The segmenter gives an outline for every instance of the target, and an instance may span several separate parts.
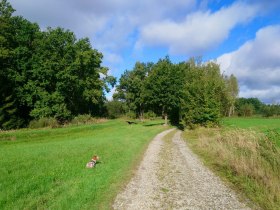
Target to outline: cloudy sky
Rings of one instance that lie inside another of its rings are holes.
[[[240,97],[257,97],[267,103],[280,103],[280,0],[146,0],[136,1],[129,0],[9,0],[16,10],[16,15],[21,15],[33,22],[37,22],[43,29],[49,26],[54,27],[61,27],[74,31],[78,38],[89,37],[93,46],[104,54],[104,64],[110,68],[110,73],[118,78],[127,69],[132,69],[135,62],[140,61],[146,62],[150,61],[154,62],[168,54],[173,62],[188,60],[191,56],[203,56],[204,60],[216,60],[221,66],[221,71],[227,74],[233,74],[238,77],[240,88]]]

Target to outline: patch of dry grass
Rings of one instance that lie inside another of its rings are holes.
[[[221,129],[214,129],[200,128],[193,131],[185,131],[185,136],[191,146],[204,160],[211,168],[230,181],[239,189],[244,192],[250,199],[265,209],[280,209],[280,150],[275,143],[263,134],[252,130],[238,129],[225,130]]]

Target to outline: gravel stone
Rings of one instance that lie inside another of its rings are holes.
[[[170,129],[157,135],[150,144],[138,169],[135,175],[123,191],[117,196],[113,206],[114,209],[122,210],[125,209],[139,210],[152,209],[225,209],[251,209],[244,204],[238,201],[237,197],[231,189],[225,186],[221,180],[202,164],[195,154],[191,151],[181,137],[181,131],[176,131],[172,139],[164,139],[165,135],[176,129]]]

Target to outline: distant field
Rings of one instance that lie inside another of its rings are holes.
[[[269,129],[275,129],[279,131],[280,131],[280,118],[274,119],[273,117],[272,119],[268,118],[243,118],[239,117],[241,118],[225,118],[223,119],[223,123],[224,125],[229,127],[246,128],[258,129],[262,131],[265,131]]]
[[[117,120],[94,125],[75,126],[66,128],[52,129],[26,130],[6,132],[0,132],[0,209],[109,209],[113,199],[122,186],[133,175],[131,170],[135,167],[149,142],[155,135],[165,129],[159,121],[144,124],[128,125],[126,122]],[[102,162],[93,169],[86,169],[85,166],[93,154],[99,155]]]
[[[230,128],[240,128],[256,130],[260,131],[269,135],[270,139],[276,142],[276,143],[280,148],[280,118],[243,118],[239,117],[241,118],[224,118],[223,121],[223,125]]]

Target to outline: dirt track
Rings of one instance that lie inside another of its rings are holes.
[[[114,209],[140,209],[214,209],[250,209],[245,205],[239,202],[234,192],[224,185],[219,178],[206,168],[192,152],[181,138],[181,132],[171,129],[158,134],[150,144],[139,167],[137,172],[125,189],[117,197],[113,206]],[[171,139],[163,137],[170,132],[174,134]]]

